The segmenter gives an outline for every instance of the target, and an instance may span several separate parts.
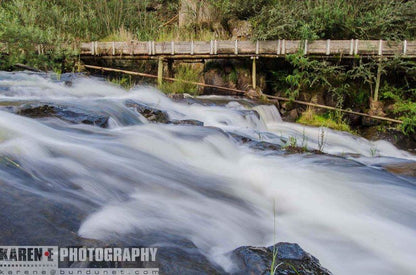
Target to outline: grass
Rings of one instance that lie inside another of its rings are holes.
[[[187,93],[193,95],[199,95],[199,90],[197,85],[183,82],[179,81],[173,82],[164,82],[160,88],[164,92],[168,94],[176,94]],[[176,68],[175,77],[176,79],[190,81],[195,82],[199,82],[200,77],[203,70],[199,70],[192,64],[181,64]]]
[[[107,78],[108,83],[109,82],[117,85],[120,86],[125,89],[130,89],[136,85],[135,81],[133,81],[131,75],[121,75],[119,76],[111,76]]]
[[[100,40],[102,42],[106,42],[119,41],[117,42],[126,41],[130,41],[134,39],[135,37],[135,35],[129,31],[127,30],[122,26],[116,31]]]
[[[312,126],[321,127],[325,127],[330,128],[335,130],[344,131],[348,132],[353,133],[349,125],[345,123],[345,121],[338,119],[336,120],[331,117],[331,115],[323,116],[325,115],[320,115],[316,114],[314,110],[310,108],[303,112],[301,116],[297,121],[299,123]]]

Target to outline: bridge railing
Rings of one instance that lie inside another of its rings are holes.
[[[216,56],[229,55],[233,56],[244,55],[258,55],[277,56],[296,53],[300,51],[307,55],[323,55],[332,56],[336,55],[347,56],[363,55],[382,56],[416,56],[416,41],[357,40],[316,40],[312,41],[302,40],[282,40],[271,41],[256,41],[222,40],[200,41],[165,42],[145,41],[113,42],[95,42],[81,43],[80,47],[81,55],[106,56],[168,56],[172,55],[195,56],[207,55]]]

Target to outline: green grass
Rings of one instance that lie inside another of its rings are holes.
[[[197,69],[191,64],[181,64],[176,68],[175,77],[177,79],[179,79],[179,81],[172,82],[164,81],[160,88],[164,93],[171,94],[176,94],[187,93],[193,95],[198,95],[199,91],[198,86],[193,84],[182,82],[180,80],[190,81],[195,82],[199,82],[200,77],[202,72]]]
[[[338,119],[338,121],[333,119],[330,115],[326,116],[315,114],[314,110],[308,109],[310,110],[305,111],[297,121],[299,123],[312,126],[323,127],[331,128],[331,129],[353,133],[353,132],[348,124],[347,124],[343,121]]]

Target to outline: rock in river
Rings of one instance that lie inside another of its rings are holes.
[[[51,117],[57,117],[63,120],[73,123],[80,123],[99,126],[99,127],[106,128],[108,125],[109,115],[104,113],[91,111],[78,106],[62,105],[58,104],[44,103],[31,103],[27,104],[24,104],[17,108],[16,113],[21,115],[34,118]]]
[[[169,117],[167,113],[166,112],[150,106],[140,103],[134,101],[129,99],[124,104],[128,107],[133,108],[142,115],[149,121],[151,122],[164,123],[168,123],[169,121]]]
[[[275,266],[277,266],[275,274],[322,274],[331,274],[331,272],[321,266],[318,259],[306,252],[297,244],[281,242],[269,247],[257,247],[245,246],[237,248],[231,252],[231,260],[235,265],[235,269],[232,274],[244,275],[251,274],[255,275],[264,274],[270,274],[273,258],[273,252],[277,251]]]

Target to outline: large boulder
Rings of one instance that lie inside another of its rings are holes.
[[[270,274],[274,253],[277,253],[276,256],[274,265],[275,269],[275,274],[294,274],[292,275],[301,274],[331,274],[331,272],[321,266],[318,259],[306,252],[297,244],[281,242],[269,247],[256,247],[246,246],[240,247],[231,252],[231,261],[235,264],[235,268],[232,274],[242,274],[246,275],[251,274],[255,275],[266,274]]]
[[[162,123],[168,123],[169,121],[169,117],[167,113],[166,112],[156,108],[140,103],[136,102],[132,100],[127,100],[125,103],[126,106],[134,109],[142,115],[149,121],[151,122]]]
[[[29,117],[33,118],[54,117],[59,118],[68,122],[79,124],[79,123],[93,125],[105,128],[108,126],[109,115],[102,112],[97,112],[85,109],[79,106],[64,105],[60,104],[50,103],[30,103],[28,104],[24,104],[16,108],[16,113],[20,115]]]

